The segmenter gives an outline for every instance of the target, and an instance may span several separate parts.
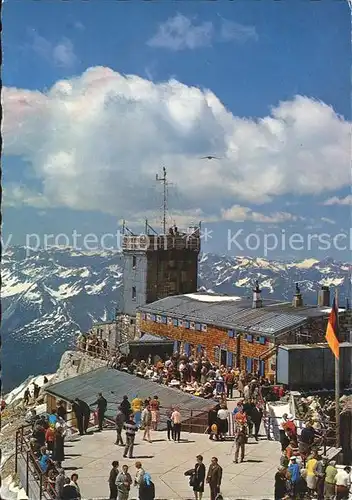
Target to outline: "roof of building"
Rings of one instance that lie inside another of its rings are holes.
[[[140,339],[131,341],[128,343],[133,345],[140,344],[168,344],[173,343],[173,341],[168,339],[153,335],[148,333],[144,333]]]
[[[185,410],[192,410],[195,416],[208,411],[216,402],[191,395],[176,389],[110,368],[103,367],[92,371],[67,379],[44,388],[46,392],[60,399],[67,401],[71,401],[78,397],[89,404],[96,402],[98,392],[102,392],[108,402],[108,406],[106,415],[109,419],[115,417],[118,404],[122,401],[124,395],[128,395],[130,402],[136,395],[144,400],[149,397],[158,396],[162,407],[169,408],[177,405],[182,409],[181,414],[185,418],[191,414]],[[162,425],[160,429],[166,428],[166,421],[162,421]]]
[[[204,323],[220,327],[241,329],[247,332],[273,336],[304,324],[309,318],[327,316],[326,308],[321,308],[314,306],[293,307],[291,303],[272,300],[263,300],[263,307],[256,309],[252,309],[252,300],[244,298],[229,300],[229,296],[225,296],[213,294],[192,294],[167,297],[158,301],[140,307],[139,310],[147,313],[171,316],[180,319]]]
[[[327,343],[321,343],[317,344],[300,344],[284,345],[280,345],[278,349],[290,351],[297,350],[302,350],[323,349],[330,349],[330,348]],[[350,342],[342,342],[339,344],[340,348],[352,348],[352,343]]]

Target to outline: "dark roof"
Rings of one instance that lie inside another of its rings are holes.
[[[150,396],[158,396],[161,406],[168,408],[175,405],[180,406],[184,420],[189,413],[181,409],[192,410],[197,415],[208,411],[216,402],[191,395],[176,389],[110,368],[103,367],[65,380],[45,387],[46,392],[58,398],[67,401],[72,401],[77,397],[90,404],[95,402],[98,393],[101,391],[108,402],[107,417],[114,418],[117,410],[117,406],[122,400],[124,395],[128,395],[130,402],[135,394],[143,400]],[[166,428],[166,422],[161,419],[162,425],[160,429]]]
[[[327,343],[323,343],[319,344],[300,344],[284,345],[280,345],[278,349],[290,351],[297,350],[303,350],[324,349],[330,349],[330,348]],[[340,348],[347,348],[351,349],[352,347],[352,343],[350,342],[341,342],[340,344]]]
[[[252,299],[228,300],[225,296],[223,301],[219,295],[219,300],[213,301],[203,301],[184,295],[168,297],[140,307],[139,310],[147,313],[171,316],[180,319],[204,323],[220,327],[241,329],[246,332],[274,336],[303,324],[310,318],[315,317],[328,316],[318,307],[310,306],[294,307],[288,302],[283,302],[272,300],[263,300],[263,308],[252,309]]]
[[[174,341],[169,339],[156,336],[153,335],[148,333],[144,333],[140,339],[131,341],[128,343],[133,345],[140,344],[173,344]]]

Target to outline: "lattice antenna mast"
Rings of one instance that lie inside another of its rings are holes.
[[[167,179],[167,172],[165,167],[163,167],[163,174],[164,175],[160,176],[156,173],[156,181],[164,183],[163,184],[163,234],[166,234],[166,224],[167,204],[167,188],[168,184]]]

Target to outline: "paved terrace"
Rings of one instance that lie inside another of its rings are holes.
[[[67,475],[75,471],[78,473],[82,496],[84,500],[105,499],[110,496],[107,482],[112,460],[119,460],[121,466],[125,463],[130,466],[130,472],[133,478],[135,474],[134,462],[140,459],[146,471],[150,473],[155,484],[156,498],[165,500],[188,499],[194,498],[192,489],[188,486],[188,479],[183,473],[194,466],[196,454],[202,454],[207,468],[212,456],[217,456],[223,469],[222,493],[227,500],[250,499],[254,500],[273,499],[274,476],[279,464],[280,447],[278,442],[268,441],[263,436],[258,444],[251,437],[246,448],[246,455],[244,463],[234,464],[231,454],[232,441],[214,442],[209,440],[207,435],[183,433],[183,442],[177,443],[167,441],[166,433],[161,431],[152,433],[153,443],[143,442],[141,432],[137,433],[133,459],[123,459],[123,447],[114,445],[115,437],[115,430],[105,430],[101,433],[94,433],[80,438],[76,441],[68,442],[66,446],[67,458],[63,464]],[[130,499],[138,499],[137,490],[134,486],[131,491]],[[203,499],[210,499],[209,490],[207,485]]]

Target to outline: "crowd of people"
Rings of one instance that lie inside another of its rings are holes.
[[[291,498],[317,498],[317,500],[348,500],[351,483],[350,476],[351,469],[347,467],[343,469],[336,469],[336,461],[330,460],[320,452],[323,442],[323,431],[314,421],[307,421],[299,436],[294,420],[293,415],[283,414],[279,430],[280,434],[281,454],[280,467],[275,477],[275,500],[279,500]]]
[[[26,419],[31,426],[29,437],[29,441],[31,453],[30,456],[35,472],[42,475],[42,484],[51,497],[60,500],[79,500],[81,497],[78,481],[78,475],[75,473],[67,477],[62,465],[65,459],[65,439],[71,437],[71,430],[66,421],[67,417],[66,410],[61,400],[54,411],[49,415],[37,415],[35,409],[31,409]]]
[[[118,351],[114,354],[108,349],[106,341],[91,333],[87,335],[81,333],[77,339],[77,346],[79,350],[106,360],[109,367],[176,388],[197,396],[209,399],[225,394],[228,399],[232,399],[236,388],[239,392],[241,397],[248,398],[251,389],[250,384],[254,380],[256,384],[254,392],[255,397],[262,396],[267,399],[280,399],[284,393],[283,387],[273,387],[268,379],[257,374],[253,375],[237,368],[215,365],[205,356],[200,354],[196,356],[174,353],[170,356],[165,356],[165,362],[159,357],[154,357],[150,354],[147,359],[136,360],[130,355]]]

